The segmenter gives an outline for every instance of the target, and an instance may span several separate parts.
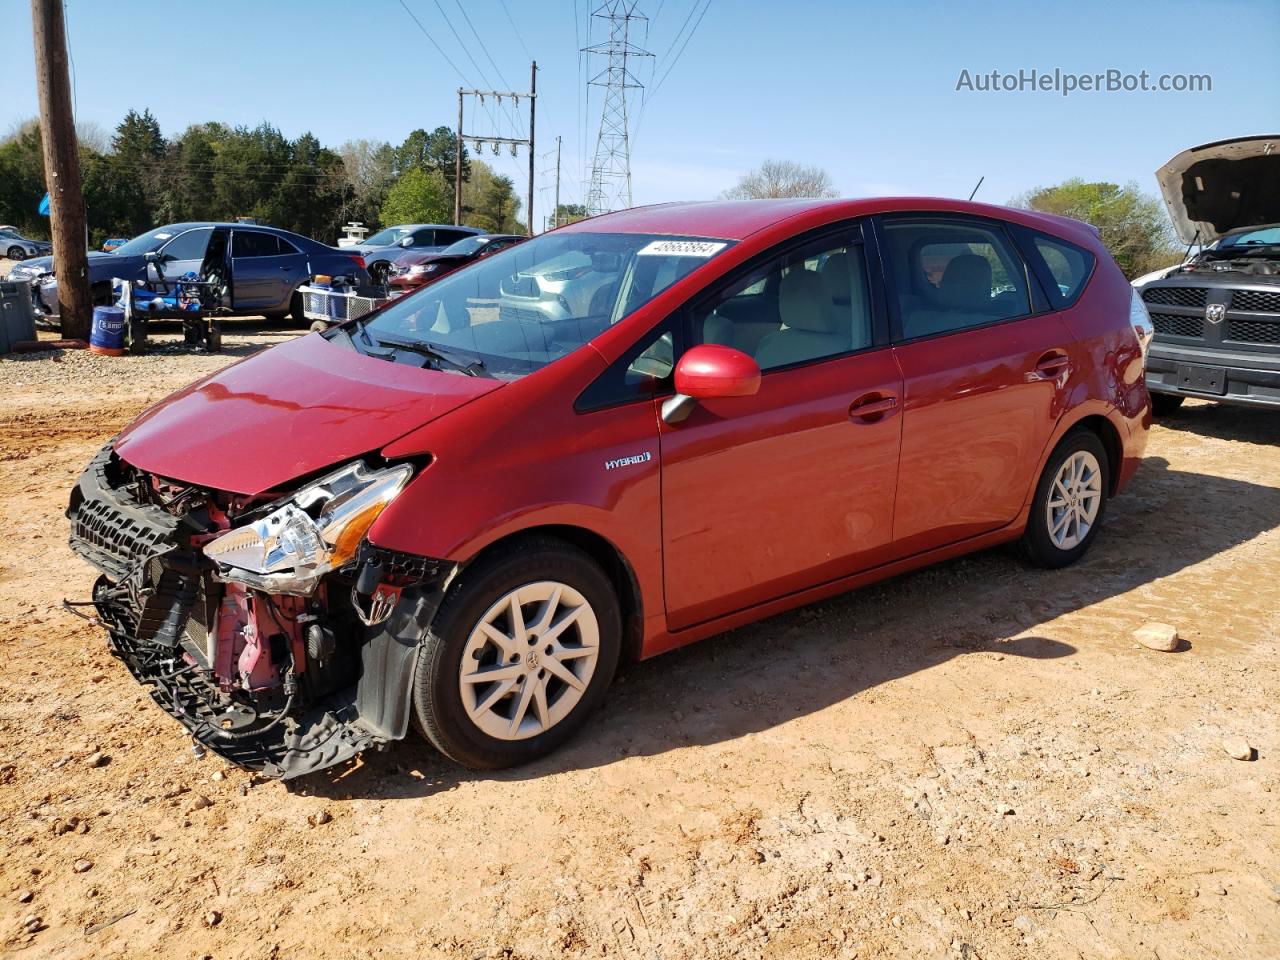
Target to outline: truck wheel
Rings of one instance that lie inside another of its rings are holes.
[[[420,732],[445,755],[470,768],[495,769],[531,762],[557,748],[577,731],[602,701],[616,669],[621,646],[621,619],[618,599],[608,577],[584,552],[554,538],[535,538],[483,557],[456,577],[420,645],[413,694],[414,720]]]
[[[1047,568],[1064,567],[1076,561],[1087,551],[1101,524],[1105,511],[1109,482],[1107,454],[1098,436],[1086,428],[1078,428],[1067,434],[1050,457],[1036,488],[1022,542],[1024,552],[1034,564]]]
[[[1183,404],[1186,398],[1180,395],[1151,393],[1152,412],[1155,416],[1162,417],[1175,414]]]

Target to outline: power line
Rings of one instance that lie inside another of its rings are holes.
[[[474,26],[460,0],[454,1],[479,45],[484,55],[495,70],[505,89],[510,90],[515,89],[502,73],[500,68],[492,57],[479,33]],[[519,117],[518,111],[513,104],[510,109],[514,128],[523,136],[524,132],[523,125]]]
[[[444,59],[464,83],[468,82],[465,76],[444,50],[426,29],[421,22],[408,6],[404,0],[398,0],[401,6]]]
[[[674,59],[655,85],[653,91],[649,95],[648,99],[655,97],[666,78],[675,67],[704,18],[713,0],[706,0],[701,13],[686,37],[684,42]]]
[[[505,0],[499,0],[503,10],[523,51],[530,60],[534,59],[524,42],[520,31],[510,13]]]

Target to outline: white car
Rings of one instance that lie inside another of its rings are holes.
[[[26,239],[14,230],[6,227],[0,229],[0,256],[11,260],[20,261],[31,257],[48,255],[51,251],[51,245],[44,242]]]

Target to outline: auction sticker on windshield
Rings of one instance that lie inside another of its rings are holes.
[[[637,251],[637,256],[683,256],[708,258],[725,248],[727,244],[723,242],[676,240],[656,240]]]

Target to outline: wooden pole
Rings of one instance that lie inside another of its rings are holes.
[[[31,0],[36,75],[46,182],[50,198],[51,235],[55,273],[58,283],[59,316],[63,337],[86,339],[90,331],[92,308],[87,258],[87,225],[72,108],[62,0]]]
[[[463,140],[463,89],[458,88],[458,123],[456,135],[455,153],[454,212],[454,225],[461,225],[462,213],[462,162]]]
[[[529,157],[527,217],[527,233],[531,238],[534,234],[534,190],[535,168],[535,119],[536,97],[536,78],[537,68],[536,61],[532,61],[531,67],[529,138]]]

